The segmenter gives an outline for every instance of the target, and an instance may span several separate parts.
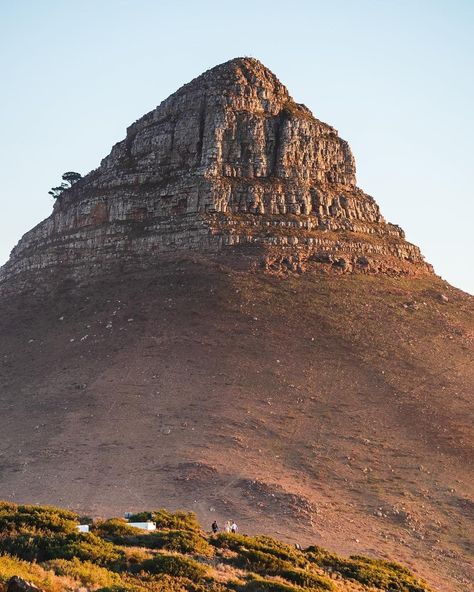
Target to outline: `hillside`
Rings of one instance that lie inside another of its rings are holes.
[[[301,550],[264,536],[252,537],[222,532],[210,536],[202,531],[193,513],[180,512],[171,513],[163,509],[151,512],[142,512],[131,519],[152,520],[156,530],[146,532],[130,525],[123,518],[93,522],[88,533],[77,532],[80,516],[54,507],[20,506],[0,502],[0,589],[10,589],[16,577],[21,590],[33,584],[48,592],[96,590],[107,592],[186,592],[254,592],[355,591],[430,592],[429,586],[400,564],[356,556],[344,559],[314,545]]]
[[[470,399],[472,380],[472,299],[435,278],[414,279],[359,275],[325,275],[318,271],[282,277],[237,270],[227,261],[186,260],[162,262],[155,270],[93,283],[75,290],[65,286],[39,299],[25,293],[1,302],[1,381],[2,425],[0,489],[5,500],[62,504],[85,513],[104,516],[156,505],[193,508],[205,525],[213,519],[237,518],[247,532],[275,534],[305,544],[317,542],[343,553],[365,553],[398,559],[415,568],[433,583],[467,581],[473,501],[470,426]]]

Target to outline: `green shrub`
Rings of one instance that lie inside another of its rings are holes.
[[[274,555],[254,549],[248,549],[240,548],[238,555],[234,560],[239,566],[251,571],[267,575],[278,576],[302,587],[311,588],[315,590],[334,590],[334,586],[330,580],[326,577],[294,566],[290,561],[286,561]]]
[[[56,557],[54,550],[61,546],[65,545],[66,535],[56,535],[48,536],[21,534],[22,535],[6,534],[1,533],[0,536],[0,553],[5,553],[17,556],[17,557],[26,561],[42,561]]]
[[[430,588],[425,582],[416,578],[408,569],[393,562],[357,556],[353,556],[348,559],[341,558],[317,547],[312,547],[307,550],[308,559],[324,569],[337,572],[343,577],[357,581],[364,585],[394,592],[429,592]]]
[[[257,576],[251,578],[245,585],[242,589],[242,592],[304,592],[301,588],[284,583],[276,580],[266,579]]]
[[[99,566],[89,561],[80,561],[77,557],[70,560],[58,559],[50,561],[44,564],[45,568],[54,571],[57,575],[70,577],[78,581],[85,586],[101,587],[117,585],[121,585],[121,579],[119,575],[105,568]]]
[[[210,543],[216,547],[224,549],[229,549],[234,551],[238,551],[242,547],[250,547],[251,545],[252,537],[248,537],[243,535],[238,534],[224,533],[218,533],[210,538]]]
[[[75,557],[85,561],[91,561],[101,566],[114,566],[120,563],[124,556],[123,552],[113,544],[102,539],[91,533],[89,534],[83,534],[75,537],[71,537],[66,546],[61,552],[61,558],[67,559]]]
[[[122,574],[122,584],[99,589],[97,592],[226,592],[225,589],[216,590],[214,586],[203,585],[194,583],[187,579],[170,576],[166,574],[154,574],[142,573],[138,575]]]
[[[173,530],[153,531],[149,533],[145,533],[137,529],[132,530],[138,530],[137,534],[130,535],[108,534],[103,534],[102,530],[95,531],[101,536],[117,544],[125,546],[142,547],[153,549],[163,549],[176,552],[210,556],[214,554],[214,549],[199,532],[188,530]]]
[[[152,558],[152,552],[148,549],[143,548],[139,547],[122,547],[121,551],[123,552],[124,558],[123,562],[126,566],[126,570],[135,573],[140,570],[142,563],[146,560]]]
[[[12,576],[17,576],[28,581],[49,592],[60,592],[63,588],[63,583],[51,572],[36,564],[32,563],[7,555],[0,555],[0,590],[2,584],[6,584]]]
[[[324,590],[331,591],[336,589],[332,581],[327,577],[313,573],[307,570],[297,569],[284,569],[279,572],[279,576],[304,588],[310,588],[314,590]]]
[[[114,545],[92,534],[75,533],[66,535],[58,534],[47,536],[36,535],[32,536],[24,535],[17,536],[7,535],[0,535],[0,552],[6,552],[28,561],[45,561],[55,559],[71,559],[75,557],[85,561],[91,561],[102,566],[112,566],[118,564],[123,557],[123,552]]]
[[[274,575],[279,575],[282,570],[292,567],[290,563],[280,559],[270,554],[254,549],[248,549],[240,548],[238,552],[238,556],[234,559],[238,566],[246,569],[252,571]]]
[[[213,548],[202,535],[194,531],[172,530],[157,533],[153,533],[150,538],[152,538],[156,546],[153,548],[162,548],[171,551],[209,556],[213,554]]]
[[[130,522],[144,522],[150,520],[156,523],[157,529],[185,530],[200,531],[201,529],[196,516],[194,512],[186,512],[182,511],[172,512],[162,508],[154,511],[150,511],[142,512],[132,515],[129,519]]]
[[[236,534],[220,533],[210,539],[211,544],[219,548],[226,548],[238,552],[242,549],[259,551],[283,560],[288,561],[295,565],[302,567],[306,565],[307,561],[303,553],[288,545],[266,536],[262,536],[250,537]]]
[[[116,538],[120,537],[141,535],[143,534],[143,530],[129,525],[126,520],[122,519],[114,518],[94,524],[92,531],[99,536],[104,537]]]
[[[0,532],[3,534],[29,534],[40,533],[44,534],[51,533],[67,533],[74,532],[78,523],[78,515],[69,511],[47,506],[19,505],[10,503],[0,502]]]
[[[208,574],[208,568],[202,564],[192,559],[178,555],[173,555],[157,554],[151,559],[144,561],[142,565],[143,570],[155,574],[163,573],[172,576],[186,578],[195,582],[201,582]]]

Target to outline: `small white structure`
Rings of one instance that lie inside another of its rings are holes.
[[[152,531],[156,530],[156,523],[155,523],[151,521],[146,521],[148,522],[128,522],[128,525],[137,528],[148,531]]]
[[[77,525],[76,527],[79,532],[84,533],[88,533],[90,530],[89,525],[87,524],[83,525]]]

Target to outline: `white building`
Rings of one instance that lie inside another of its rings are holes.
[[[128,525],[137,528],[148,531],[152,531],[156,530],[156,523],[155,523],[151,521],[146,521],[148,522],[129,522]]]
[[[83,533],[87,533],[90,531],[89,526],[88,524],[84,525],[77,525],[76,527],[78,531]]]

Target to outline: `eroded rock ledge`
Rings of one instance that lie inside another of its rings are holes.
[[[98,169],[91,172],[58,199],[51,216],[25,235],[12,252],[10,260],[0,271],[0,285],[13,276],[23,277],[26,286],[29,274],[58,269],[79,279],[105,271],[110,264],[147,266],[160,257],[191,251],[203,253],[237,252],[244,245],[251,246],[256,265],[269,270],[305,270],[308,263],[338,270],[406,274],[430,273],[432,269],[424,260],[417,247],[405,241],[403,231],[384,220],[374,199],[356,187],[355,162],[347,142],[341,139],[334,128],[316,119],[306,107],[294,102],[286,89],[271,72],[255,59],[238,58],[209,70],[177,91],[154,110],[131,125],[124,140],[115,145]]]

